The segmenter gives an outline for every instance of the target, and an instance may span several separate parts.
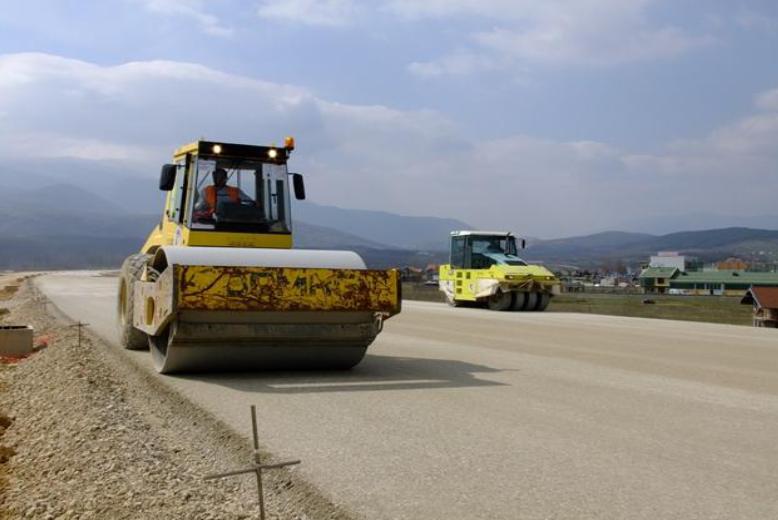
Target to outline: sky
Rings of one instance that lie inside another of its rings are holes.
[[[26,165],[47,158],[56,177],[56,160],[80,161],[91,170],[102,165],[145,179],[155,176],[176,146],[198,138],[258,144],[282,143],[285,135],[295,135],[298,144],[289,167],[305,174],[309,200],[335,206],[457,218],[479,228],[510,229],[528,236],[550,238],[623,228],[625,222],[677,215],[681,229],[684,215],[707,213],[738,216],[778,215],[778,3],[773,0],[425,0],[102,0],[30,0],[7,3],[0,12],[0,165]]]

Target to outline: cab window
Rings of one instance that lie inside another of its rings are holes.
[[[192,229],[282,233],[290,233],[290,214],[287,172],[286,165],[271,164],[252,160],[210,159],[198,159],[196,181],[192,194],[193,202],[189,224]]]
[[[170,195],[172,199],[172,203],[169,215],[170,220],[176,222],[182,222],[185,189],[186,173],[186,159],[181,159],[176,162],[176,175],[174,187]]]
[[[451,267],[456,268],[464,268],[465,264],[465,237],[454,237],[451,242],[450,263]]]

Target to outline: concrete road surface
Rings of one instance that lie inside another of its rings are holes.
[[[514,519],[533,518],[760,519],[778,518],[778,331],[698,323],[556,313],[497,313],[476,309],[455,309],[439,304],[406,301],[402,315],[391,319],[361,365],[347,373],[275,373],[161,376],[167,384],[248,436],[248,404],[258,405],[262,442],[279,457],[302,458],[301,471],[336,501],[371,519]],[[94,331],[115,345],[114,320],[115,279],[82,273],[65,273],[39,278],[38,286],[70,317],[90,323]],[[148,352],[127,352],[128,356],[152,371]]]

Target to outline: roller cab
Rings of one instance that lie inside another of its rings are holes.
[[[399,271],[369,269],[354,251],[292,250],[291,190],[299,200],[306,196],[302,175],[287,172],[287,162],[295,143],[288,137],[283,148],[241,145],[201,141],[179,148],[174,155],[174,163],[163,166],[159,186],[167,194],[164,214],[139,253],[125,260],[119,284],[118,321],[122,344],[129,349],[150,348],[156,368],[163,373],[196,371],[349,368],[359,363],[387,319],[401,311]]]
[[[554,294],[559,291],[559,279],[544,266],[528,264],[518,256],[518,245],[515,237],[510,232],[492,231],[453,231],[451,235],[450,262],[439,267],[439,287],[450,305],[455,306],[467,303],[484,305],[493,310],[544,311]],[[525,241],[521,239],[520,246],[524,247]]]

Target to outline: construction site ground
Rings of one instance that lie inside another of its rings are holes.
[[[25,359],[3,359],[0,365],[0,518],[62,519],[105,518],[205,519],[258,518],[256,486],[252,478],[244,476],[215,481],[203,481],[206,474],[249,466],[252,452],[242,435],[163,385],[128,361],[118,349],[111,348],[85,328],[80,346],[77,328],[42,298],[31,283],[17,283],[18,276],[0,277],[1,307],[9,310],[0,320],[0,324],[32,324],[35,328],[38,351]],[[285,519],[351,519],[347,511],[330,503],[312,486],[287,470],[277,470],[264,476],[268,518]],[[18,291],[2,291],[6,285],[22,285]],[[250,432],[248,408],[242,429]]]
[[[61,515],[105,517],[230,518],[253,514],[253,481],[240,477],[212,484],[200,480],[205,473],[244,466],[249,457],[248,405],[257,405],[262,447],[271,460],[303,459],[300,468],[276,473],[268,486],[272,512],[278,518],[451,519],[643,518],[758,519],[778,517],[778,481],[773,477],[778,463],[778,341],[775,331],[738,326],[567,313],[499,313],[473,308],[454,309],[438,303],[404,302],[403,313],[389,321],[363,363],[350,372],[252,373],[156,376],[147,352],[126,352],[116,345],[113,319],[116,279],[101,273],[73,272],[37,277],[34,283],[51,302],[46,309],[24,289],[17,295],[24,303],[5,318],[33,322],[42,334],[58,326],[49,347],[2,375],[5,387],[0,406],[14,420],[0,441],[17,452],[5,466],[10,473],[1,509],[36,518]],[[43,318],[55,310],[90,324],[89,340],[79,348],[73,343],[74,330]]]
[[[752,326],[752,306],[740,304],[741,296],[696,296],[623,293],[614,288],[611,292],[593,292],[565,293],[554,297],[545,312],[558,313],[573,313],[676,320]],[[403,297],[411,300],[445,302],[443,294],[436,286],[413,283],[403,283]]]

